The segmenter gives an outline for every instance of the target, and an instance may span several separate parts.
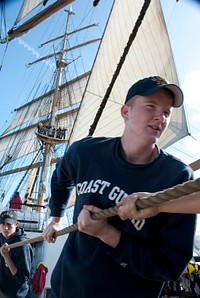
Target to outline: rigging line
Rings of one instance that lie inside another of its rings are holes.
[[[48,85],[44,85],[43,89],[42,86],[41,88],[43,81],[43,80],[48,70],[47,68],[42,74],[42,69],[41,69],[39,74],[38,75],[37,79],[34,84],[33,84],[28,96],[27,97],[26,103],[28,103],[31,98],[35,98],[40,94],[40,90],[42,90],[41,94],[42,93],[44,92],[48,92],[47,91],[49,87],[49,83]],[[32,77],[30,76],[29,76],[26,82],[26,84],[28,84],[28,80]],[[26,85],[23,86],[26,87]],[[21,94],[23,91],[22,89],[22,91]]]
[[[190,124],[191,128],[195,129],[199,134],[200,132],[200,131],[199,127],[195,126],[194,124]],[[195,122],[195,124],[196,124],[196,123]]]
[[[6,26],[6,17],[5,4],[5,0],[3,0],[1,6],[1,13],[2,11],[1,16],[1,27],[0,27],[1,29],[0,34],[0,38],[2,38],[1,34],[2,36],[2,30],[3,32],[2,28],[4,28],[5,32],[7,31]],[[4,22],[4,27],[3,25]]]
[[[38,90],[36,91],[34,96],[36,96],[36,92],[38,91],[42,84],[41,84],[44,79],[45,79],[46,75],[46,73],[48,73],[52,67],[51,62],[49,61],[45,61],[43,67],[41,67],[40,72],[39,76],[38,74],[37,77],[38,79],[36,81],[33,87],[31,92],[30,93],[31,96],[31,93],[35,87],[37,84],[38,86]],[[26,83],[27,85],[29,78],[30,80],[30,75],[28,79],[27,78],[27,83]],[[28,63],[27,68],[31,66]],[[40,84],[37,83],[37,81],[40,81]],[[51,49],[48,49],[48,53],[50,50]],[[53,72],[53,76],[55,73],[56,72]],[[49,76],[51,75],[52,77],[52,71],[51,74]],[[41,53],[40,56],[38,57],[41,57]],[[51,81],[51,79],[48,80]],[[54,28],[56,27],[55,25]],[[45,66],[46,64],[46,69]],[[47,33],[47,30],[46,31]],[[45,71],[44,69],[45,68]],[[46,88],[47,90],[47,87]]]
[[[140,12],[139,16],[131,33],[129,37],[128,43],[124,49],[123,55],[121,57],[111,81],[108,87],[105,95],[101,103],[98,111],[97,112],[93,122],[89,130],[89,136],[92,136],[97,126],[99,120],[102,114],[108,100],[113,87],[116,80],[119,74],[123,64],[125,61],[126,57],[133,42],[141,25],[148,8],[151,2],[151,0],[145,0],[142,8]]]
[[[8,47],[8,43],[7,41],[6,45],[3,55],[0,66],[0,72],[2,70],[3,64],[5,57]]]
[[[42,78],[43,80],[44,76],[44,72],[43,74],[41,74],[42,70],[39,71],[41,72],[37,75],[37,79],[35,83],[30,85],[32,86],[32,87],[27,96],[27,98],[25,102],[25,103],[29,102],[30,99],[34,90],[35,90],[35,86],[37,85],[37,90],[36,89],[35,94],[37,93],[38,89],[39,89],[42,82],[40,79]],[[23,93],[26,89],[31,78],[32,73],[33,75],[34,69],[32,69],[32,70],[28,75],[25,82],[24,81],[23,86],[20,92],[19,93],[18,97],[17,97],[15,105],[17,105],[17,104],[21,98]],[[41,81],[40,82],[38,85],[37,82],[37,81]]]
[[[171,13],[168,19],[168,21],[166,21],[167,25],[168,26],[171,21],[172,18],[176,8],[176,6],[179,4],[175,3]],[[175,1],[178,2],[177,0]]]
[[[70,59],[73,62],[78,59],[80,58],[78,65],[80,64],[82,67],[84,72],[86,72],[85,66],[83,61],[82,52],[81,53],[82,49],[81,48],[77,48],[78,53],[71,51],[68,54],[68,58],[70,53]],[[79,41],[78,34],[76,34],[74,35],[74,39],[75,41],[73,43],[71,47],[71,45],[69,36],[68,35],[67,44],[68,48],[70,48],[74,45],[73,44],[79,44]],[[73,22],[73,17],[71,20],[73,26],[73,30],[77,32],[77,30],[80,32],[82,28],[83,30],[87,29],[86,32],[88,31],[87,27],[89,26],[83,27],[78,29],[75,29],[75,26]],[[73,73],[72,75],[73,77],[75,72],[75,76],[78,76],[77,62],[73,64],[74,68]],[[86,34],[88,33],[85,33],[83,38],[82,41],[83,42],[85,43],[86,41]],[[70,75],[72,72],[69,71],[69,68],[67,68],[69,79],[70,77]],[[69,58],[65,60],[69,61]],[[77,56],[78,55],[80,56]]]
[[[60,25],[61,18],[63,18],[63,14],[64,16],[62,9],[61,12],[58,14],[54,14],[54,18],[53,17],[52,22],[54,19],[54,24],[53,22],[52,30],[48,25],[44,31],[43,35],[41,37],[39,42],[37,43],[40,44],[41,44],[43,39],[44,39],[44,36],[47,40],[51,39],[52,35],[55,35],[55,33],[54,32],[56,27],[57,29],[59,24],[60,27],[60,28],[57,33],[56,31],[56,35],[56,36],[60,34],[60,32],[65,24],[64,23],[63,19],[62,21],[62,26],[60,26],[59,23]],[[39,49],[42,46],[38,46]],[[50,28],[51,30],[49,30]],[[47,35],[48,33],[48,37]]]
[[[6,164],[10,163],[9,162],[12,158],[12,156],[8,155],[7,154],[7,158],[3,165],[0,167],[0,171]]]
[[[15,191],[14,192],[18,190],[27,174],[33,164],[38,156],[40,152],[41,150],[42,152],[43,146],[42,144],[40,148],[38,151],[33,160],[28,168],[20,181],[15,189]]]
[[[88,16],[91,12],[92,10],[93,12],[93,8],[89,9],[87,13],[87,9],[86,7],[85,14],[81,20],[81,21],[77,27],[77,29],[79,29],[87,18]],[[89,5],[89,1],[87,5],[88,7]],[[91,19],[93,15],[92,13],[92,16],[89,18]]]
[[[1,59],[0,72],[2,70],[3,64],[5,57],[8,47],[8,42],[6,45],[6,48],[5,48],[2,60]]]
[[[200,144],[200,142],[191,134],[189,134],[191,138],[195,140],[196,142]]]
[[[182,149],[179,149],[176,147],[172,145],[171,144],[171,148],[181,153],[182,154],[183,154],[188,157],[194,159],[194,156],[192,156],[186,153],[187,152],[180,150]]]

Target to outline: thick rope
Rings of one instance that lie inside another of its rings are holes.
[[[136,201],[136,205],[138,209],[143,209],[147,207],[153,206],[160,203],[178,198],[185,195],[200,191],[200,178],[199,178],[195,180],[188,181],[182,184],[180,184],[172,188],[167,189],[163,191],[155,193],[144,199],[139,199]],[[118,214],[118,208],[119,207],[116,206],[105,209],[99,212],[94,213],[91,215],[92,219],[97,220],[110,217],[115,216]],[[21,246],[27,244],[39,242],[44,240],[43,236],[39,236],[34,238],[8,245],[8,248],[13,248]],[[61,236],[75,231],[78,229],[77,224],[72,225],[65,228],[55,232],[55,237]]]
[[[136,205],[138,209],[144,209],[144,208],[153,206],[154,204],[158,204],[162,202],[167,201],[181,197],[195,192],[200,191],[200,178],[198,178],[195,180],[188,181],[182,184],[180,184],[174,187],[166,189],[166,190],[154,193],[153,195],[149,196],[144,200],[145,199],[141,200],[141,199],[136,201]]]

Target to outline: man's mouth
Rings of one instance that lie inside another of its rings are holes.
[[[160,132],[160,130],[161,130],[159,126],[153,125],[149,125],[152,129],[158,132]]]

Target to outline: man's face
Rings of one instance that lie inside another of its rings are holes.
[[[130,103],[122,107],[122,115],[125,121],[126,126],[125,130],[129,135],[129,136],[134,138],[135,141],[139,140],[146,144],[151,144],[156,143],[165,129],[168,125],[170,120],[172,109],[173,99],[171,93],[164,89],[162,89],[149,96],[138,96],[130,100]]]
[[[12,224],[10,224],[5,222],[1,224],[0,225],[1,231],[4,237],[7,239],[13,235],[16,231],[16,226],[17,228],[18,223],[16,222]]]

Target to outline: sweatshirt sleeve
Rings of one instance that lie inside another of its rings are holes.
[[[122,231],[122,235],[118,246],[110,252],[110,256],[120,265],[124,267],[128,270],[142,277],[153,280],[174,280],[178,279],[193,256],[193,247],[196,224],[196,215],[190,214],[160,213],[160,214],[151,218],[144,220],[145,225],[150,226],[146,237],[134,236],[134,238],[131,234]],[[186,167],[179,178],[180,179],[179,184],[194,178],[192,170]],[[134,225],[139,226],[140,221],[132,220],[135,221]]]
[[[50,216],[55,216],[60,217],[64,216],[64,212],[66,208],[67,203],[70,197],[72,191],[75,185],[74,181],[75,179],[75,171],[73,171],[73,170],[75,166],[77,153],[76,152],[77,144],[75,141],[75,143],[71,145],[71,146],[62,158],[57,164],[52,176],[51,181],[51,196],[50,200],[49,205],[51,212]]]
[[[29,280],[30,276],[31,267],[32,259],[32,250],[30,246],[31,245],[25,245],[15,249],[15,260],[13,260],[17,268],[17,272],[14,276],[14,278],[18,284],[23,284]]]
[[[152,235],[148,239],[144,239],[133,237],[129,233],[122,232],[121,240],[116,248],[110,252],[111,257],[120,265],[124,267],[128,270],[144,278],[155,280],[176,280],[182,273],[187,265],[188,261],[193,257],[193,246],[196,216],[194,215],[166,214],[158,215],[158,219]]]

